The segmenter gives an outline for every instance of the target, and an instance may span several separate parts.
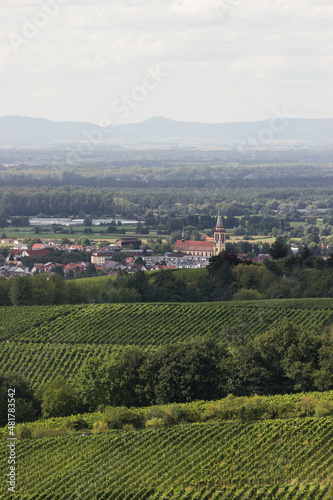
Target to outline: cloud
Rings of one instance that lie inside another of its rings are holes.
[[[22,114],[30,114],[33,100],[39,115],[46,113],[51,117],[63,113],[68,117],[92,120],[109,99],[140,81],[146,66],[161,63],[170,69],[170,81],[154,95],[150,103],[138,110],[138,117],[147,113],[160,114],[168,110],[170,115],[194,116],[197,108],[197,119],[218,121],[220,105],[231,117],[233,106],[237,111],[237,118],[259,118],[278,102],[293,104],[301,110],[300,95],[296,89],[306,89],[307,95],[303,108],[312,112],[316,102],[319,113],[327,113],[330,105],[326,90],[320,93],[316,89],[332,85],[333,23],[333,5],[327,4],[327,0],[209,0],[172,0],[168,3],[157,0],[42,0],[37,4],[24,0],[3,0],[0,24],[0,84],[7,96],[14,78],[16,95],[6,99],[5,110],[22,106]],[[34,24],[39,14],[47,4],[58,2],[57,14],[49,16],[29,39],[23,37],[28,22]],[[15,51],[9,37],[10,33],[24,39]],[[67,94],[71,101],[65,105],[60,98]],[[60,84],[55,93],[46,92],[43,88],[51,89]],[[38,99],[27,99],[28,95],[37,95]],[[90,105],[84,109],[88,94]],[[218,89],[223,89],[223,97]]]

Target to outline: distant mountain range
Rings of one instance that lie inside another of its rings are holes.
[[[271,140],[278,141],[289,141],[333,144],[333,119],[312,119],[278,118],[271,120],[252,122],[225,123],[209,124],[193,122],[181,122],[159,117],[152,118],[140,123],[124,124],[108,129],[100,129],[96,124],[81,122],[54,122],[46,119],[12,116],[0,117],[0,145],[45,145],[86,141],[102,142],[101,138],[105,141],[129,141],[142,142],[163,140],[176,142],[181,140],[204,139],[221,143],[241,143],[255,141],[261,144]]]

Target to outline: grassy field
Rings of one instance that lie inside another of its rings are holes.
[[[8,238],[19,238],[23,239],[30,238],[35,239],[39,238],[52,239],[61,239],[65,237],[74,240],[83,237],[94,238],[106,240],[112,240],[117,239],[128,234],[134,236],[136,227],[133,225],[122,226],[126,232],[125,234],[117,233],[110,233],[106,232],[107,226],[100,227],[98,226],[89,226],[93,233],[84,233],[84,226],[72,226],[73,233],[69,234],[56,232],[53,231],[51,226],[39,226],[39,233],[35,233],[34,227],[30,226],[24,227],[13,227],[5,228],[4,230]],[[157,231],[152,231],[150,235],[145,235],[144,238],[156,237]]]
[[[13,227],[5,228],[4,231],[8,238],[21,239],[37,239],[39,238],[47,240],[55,239],[60,240],[65,237],[73,241],[77,240],[82,237],[86,237],[91,240],[98,241],[106,241],[113,244],[118,238],[129,236],[138,236],[143,242],[148,244],[151,239],[160,238],[164,241],[171,235],[158,235],[156,230],[150,230],[150,235],[140,235],[136,234],[136,225],[125,225],[121,226],[126,230],[126,234],[116,233],[107,233],[106,231],[107,227],[89,226],[93,233],[84,233],[84,226],[72,226],[73,234],[54,233],[51,226],[40,226],[39,228],[40,232],[35,234],[34,227],[30,226],[24,227]],[[255,241],[266,242],[271,243],[277,238],[263,235],[250,236]],[[235,236],[232,231],[230,232],[226,231],[230,238],[226,241],[233,244],[244,240],[244,236]],[[295,222],[295,227],[299,225],[306,225],[306,222]],[[50,230],[48,231],[43,230],[44,228]]]
[[[76,280],[75,282],[77,286],[85,288],[88,287],[99,289],[107,287],[108,282],[116,280],[117,275],[110,276],[100,276],[88,278],[81,278]],[[207,271],[206,268],[194,269],[187,268],[189,269],[184,269],[170,270],[174,273],[177,273],[177,278],[181,278],[187,283],[207,275]],[[149,279],[154,279],[158,271],[152,271],[148,273]]]
[[[276,237],[272,237],[263,235],[256,235],[254,236],[250,235],[248,236],[252,239],[247,240],[246,241],[245,236],[236,236],[230,233],[229,232],[230,238],[231,239],[226,240],[226,243],[239,243],[243,241],[255,242],[258,243],[258,242],[265,243],[273,243],[276,239]]]
[[[75,280],[75,284],[78,286],[86,289],[86,287],[95,288],[103,288],[107,286],[108,282],[113,281],[117,278],[117,275],[114,275],[110,276],[99,276],[87,278],[82,278]]]

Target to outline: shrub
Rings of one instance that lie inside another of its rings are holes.
[[[207,404],[204,412],[202,418],[204,420],[212,418],[216,418],[224,420],[230,420],[240,418],[244,418],[244,403],[245,399],[240,397],[234,397],[233,395],[229,395],[228,397],[223,400],[216,403]]]
[[[296,418],[297,416],[295,409],[295,403],[288,400],[283,401],[272,401],[268,403],[266,411],[261,418],[264,419],[287,418]]]
[[[76,413],[78,402],[78,398],[77,393],[73,385],[67,382],[67,380],[63,377],[58,377],[50,381],[46,382],[39,387],[36,392],[36,397],[41,401],[42,413],[43,418],[58,417],[64,417]]]
[[[135,427],[131,424],[127,424],[123,425],[123,430],[126,431],[131,431],[135,430]]]
[[[243,288],[237,292],[233,295],[233,300],[259,300],[264,298],[264,295],[259,293],[257,290],[247,289]]]
[[[83,418],[75,416],[71,416],[66,420],[65,425],[66,428],[71,429],[78,430],[91,428],[91,425],[86,421]]]
[[[190,408],[185,408],[185,414],[183,419],[182,420],[183,424],[185,422],[196,422],[200,421],[201,417],[201,413],[198,409]]]
[[[145,427],[148,428],[156,428],[163,427],[165,424],[166,426],[164,419],[162,418],[153,418],[151,419],[146,421],[145,423]]]
[[[55,437],[60,436],[72,435],[74,432],[73,430],[65,428],[50,429],[46,429],[40,428],[41,429],[37,429],[33,430],[32,435],[33,439],[34,438]]]
[[[146,421],[150,420],[154,418],[161,419],[165,416],[165,411],[163,410],[158,406],[152,406],[148,408],[143,410],[144,414],[144,417]]]
[[[267,404],[266,404],[264,399],[258,396],[254,396],[254,397],[244,400],[243,408],[242,413],[242,417],[246,420],[256,420],[261,418],[265,413],[267,408]]]
[[[182,421],[186,420],[187,412],[185,407],[175,404],[169,406],[166,412],[166,414],[170,420],[170,423],[178,423]]]
[[[296,409],[300,417],[301,416],[310,416],[314,415],[316,408],[318,405],[318,399],[314,396],[303,396],[296,404]]]
[[[220,410],[220,406],[222,405],[212,403],[208,403],[206,407],[204,412],[202,416],[202,420],[205,420],[213,418],[221,418]]]
[[[17,435],[18,439],[30,439],[32,436],[32,432],[30,428],[26,426],[22,425],[23,426],[19,426],[17,430]]]
[[[107,422],[97,421],[96,423],[95,421],[92,427],[92,431],[94,434],[105,433],[109,431],[109,427]]]
[[[328,401],[320,400],[319,400],[315,409],[315,413],[316,417],[324,417],[328,416],[333,415],[333,403]]]
[[[144,421],[144,416],[142,411],[138,410],[132,410],[125,407],[107,407],[105,410],[105,414],[104,421],[108,423],[109,427],[112,429],[120,429],[126,424],[130,424],[137,428],[143,427]]]

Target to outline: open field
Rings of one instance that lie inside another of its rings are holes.
[[[99,226],[89,226],[93,233],[84,233],[85,226],[72,226],[73,233],[71,234],[56,232],[53,231],[51,226],[38,226],[40,232],[36,233],[33,226],[21,227],[8,227],[3,230],[6,234],[8,238],[32,239],[36,239],[40,238],[48,240],[53,239],[61,239],[65,237],[71,240],[75,240],[82,237],[86,237],[90,239],[104,240],[112,242],[119,238],[128,235],[135,235],[139,237],[141,236],[135,234],[136,227],[132,225],[128,225],[122,226],[126,232],[125,234],[121,234],[120,229],[118,233],[110,233],[106,232],[107,227],[100,228]],[[153,237],[157,237],[157,231],[151,231],[151,234],[142,236],[142,239],[146,239],[148,240]],[[48,228],[48,232],[44,230]]]
[[[6,234],[8,238],[18,239],[42,239],[49,240],[67,238],[73,241],[77,240],[83,236],[91,240],[98,241],[106,241],[110,243],[114,243],[118,239],[125,236],[137,236],[145,243],[149,243],[150,239],[160,238],[165,242],[170,235],[159,235],[157,229],[150,229],[150,235],[144,235],[136,234],[136,225],[125,225],[120,227],[118,233],[107,233],[107,226],[100,227],[98,226],[86,226],[93,231],[90,233],[84,233],[85,226],[72,226],[72,234],[54,232],[52,226],[37,226],[40,232],[36,233],[33,226],[21,227],[8,227],[3,230]],[[249,235],[254,242],[273,243],[277,238],[265,235]],[[226,233],[229,237],[226,243],[236,243],[244,240],[244,236],[235,236],[233,230],[227,229]],[[292,227],[306,226],[308,224],[304,221],[291,222]],[[122,227],[126,231],[125,235],[120,233]],[[322,221],[317,220],[317,224],[322,226]],[[200,231],[203,237],[205,232]],[[68,228],[64,227],[65,231]],[[9,246],[5,244],[2,246]]]
[[[262,235],[261,236],[255,235],[257,236],[250,236],[251,239],[247,241],[249,241],[266,243],[273,243],[276,239],[275,237],[271,237]],[[244,236],[236,236],[230,235],[230,239],[225,241],[227,242],[225,243],[238,243],[242,241],[244,241]]]
[[[82,278],[75,280],[75,284],[84,288],[89,287],[98,289],[107,286],[107,282],[116,280],[117,275],[112,275],[110,276],[101,276],[86,278]],[[198,279],[207,275],[207,271],[206,268],[198,268],[200,269],[192,268],[187,268],[185,269],[179,269],[169,270],[173,273],[177,273],[177,278],[181,278],[187,283]],[[151,271],[147,274],[150,279],[154,279],[154,278],[159,271]]]

